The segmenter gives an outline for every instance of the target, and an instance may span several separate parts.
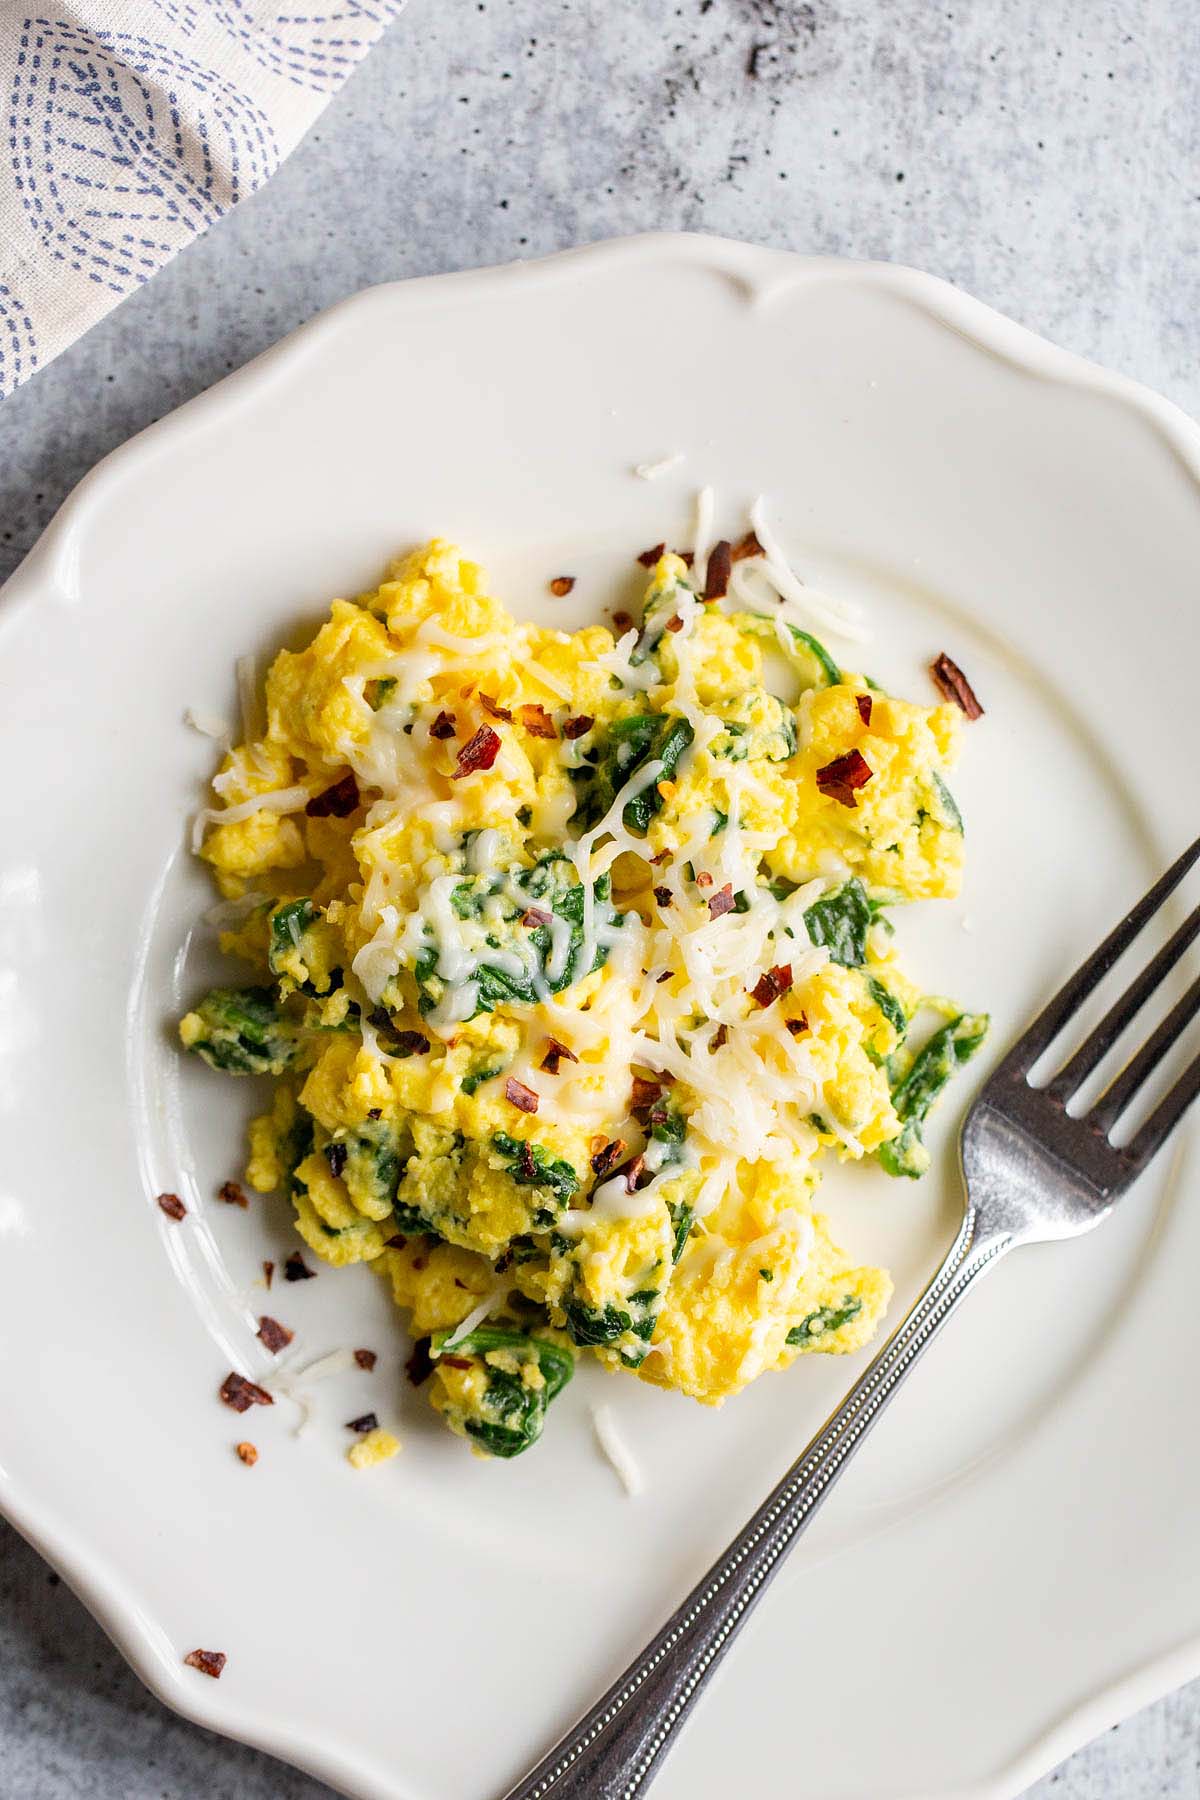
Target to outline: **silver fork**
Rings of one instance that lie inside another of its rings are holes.
[[[1108,1141],[1114,1125],[1200,1008],[1198,978],[1088,1111],[1072,1118],[1065,1107],[1200,932],[1200,906],[1195,909],[1047,1085],[1034,1089],[1028,1072],[1200,857],[1198,838],[1061,989],[1000,1064],[969,1109],[960,1149],[967,1196],[962,1226],[947,1256],[920,1299],[787,1474],[648,1646],[569,1733],[505,1796],[505,1800],[633,1800],[649,1785],[699,1693],[787,1553],[916,1361],[979,1278],[1018,1245],[1079,1236],[1098,1224],[1157,1152],[1200,1090],[1199,1055],[1125,1147]]]

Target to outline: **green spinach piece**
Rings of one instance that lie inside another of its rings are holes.
[[[811,943],[828,947],[832,960],[846,967],[861,967],[865,961],[867,932],[880,911],[869,899],[858,877],[852,877],[840,887],[825,894],[804,912],[804,917]]]
[[[324,987],[319,989],[310,975],[316,946],[310,935],[322,914],[310,898],[299,898],[283,903],[273,911],[270,918],[268,963],[273,975],[287,978],[295,988],[309,996],[326,995],[342,985],[341,969],[332,971]]]
[[[558,1343],[509,1327],[484,1325],[455,1342],[453,1330],[435,1333],[430,1346],[436,1374],[437,1358],[448,1343],[453,1355],[479,1358],[486,1383],[482,1393],[470,1410],[460,1405],[447,1406],[444,1415],[453,1430],[471,1439],[490,1455],[508,1459],[530,1448],[541,1436],[549,1404],[568,1383],[574,1371],[574,1353]],[[497,1367],[487,1361],[489,1353],[507,1353],[520,1365],[535,1361],[543,1379],[540,1387],[527,1387],[520,1372]]]
[[[213,988],[194,1009],[204,1028],[187,1047],[215,1069],[234,1074],[281,1074],[299,1058],[304,1042],[302,1030],[283,1013],[274,988],[257,986],[242,988]]]
[[[354,1130],[332,1140],[345,1148],[346,1156],[342,1171],[342,1178],[353,1201],[358,1204],[365,1200],[376,1205],[395,1206],[397,1190],[412,1153],[411,1134],[406,1126],[392,1121],[367,1119],[358,1124]],[[427,1224],[418,1228],[428,1230]]]
[[[459,918],[478,921],[486,933],[473,978],[477,989],[473,1017],[502,1005],[534,1005],[546,991],[557,995],[605,964],[608,947],[598,940],[590,966],[584,967],[583,943],[584,891],[574,863],[560,850],[546,852],[532,868],[467,876],[452,891],[451,904]],[[415,961],[414,974],[419,988],[418,1007],[424,1016],[441,1000],[446,986],[437,972],[438,951],[435,944],[426,944]],[[605,873],[592,886],[597,923],[622,923],[624,916],[611,909],[611,878]],[[566,953],[555,956],[555,934],[550,924],[525,920],[532,911],[550,913],[569,925]],[[485,913],[495,913],[498,896],[500,917],[485,920]],[[496,952],[496,962],[487,961],[488,948]]]
[[[883,983],[874,977],[867,977],[868,990],[873,1001],[885,1018],[898,1034],[899,1043],[903,1041],[907,1033],[908,1023],[907,1016],[899,1001]]]
[[[492,1148],[504,1158],[503,1169],[517,1185],[547,1188],[561,1205],[566,1204],[578,1189],[579,1178],[573,1166],[564,1159],[554,1157],[541,1145],[517,1139],[506,1133],[496,1133],[492,1139]]]
[[[944,816],[942,822],[960,835],[965,831],[961,812],[953,795],[939,773],[935,769],[932,773],[932,783]]]
[[[690,1203],[680,1202],[671,1204],[670,1210],[674,1231],[672,1262],[677,1264],[682,1255],[694,1223],[695,1216],[694,1208]]]
[[[822,643],[811,634],[788,621],[787,629],[792,641],[790,649],[785,654],[798,676],[802,690],[819,689],[843,683],[844,677],[837,663]],[[752,635],[765,639],[780,647],[774,617],[756,613],[741,613],[733,616],[740,629]]]
[[[493,1066],[486,1066],[465,1075],[462,1080],[460,1086],[463,1093],[469,1096],[473,1096],[482,1084],[503,1072],[504,1064],[497,1064]]]
[[[839,1305],[821,1307],[808,1314],[787,1333],[786,1341],[789,1346],[815,1346],[815,1340],[839,1329],[856,1317],[862,1310],[862,1300],[847,1293]]]
[[[658,1289],[641,1290],[629,1297],[628,1310],[609,1301],[603,1308],[590,1307],[576,1301],[565,1301],[562,1306],[573,1343],[581,1347],[608,1347],[631,1335],[647,1345],[653,1334],[662,1297]],[[626,1366],[637,1367],[644,1358],[645,1349],[633,1350],[627,1347],[620,1352],[621,1360]]]
[[[921,1136],[921,1126],[927,1114],[957,1068],[966,1063],[984,1041],[989,1025],[989,1016],[961,1014],[937,1031],[919,1052],[905,1076],[893,1087],[892,1102],[903,1128],[898,1137],[880,1146],[876,1154],[881,1165],[889,1175],[917,1178],[929,1167],[930,1158]]]
[[[582,832],[594,828],[609,812],[617,794],[645,762],[657,759],[662,765],[658,779],[624,805],[621,819],[631,835],[644,836],[651,821],[663,805],[657,782],[673,778],[681,757],[694,739],[694,729],[683,716],[664,713],[647,713],[616,720],[609,725],[598,746],[594,763],[586,761],[570,772],[579,796],[571,822]]]

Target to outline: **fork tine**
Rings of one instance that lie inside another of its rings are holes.
[[[1200,1055],[1198,1055],[1130,1142],[1120,1153],[1127,1162],[1130,1180],[1150,1161],[1200,1092]]]
[[[997,1076],[1025,1072],[1038,1058],[1183,879],[1200,856],[1199,837],[1177,860],[1056,994],[1014,1046],[996,1072]]]
[[[1097,1066],[1200,932],[1200,907],[1197,907],[1140,975],[1114,1004],[1094,1031],[1087,1037],[1045,1089],[1049,1096],[1065,1102]]]
[[[1169,1012],[1142,1048],[1131,1060],[1086,1115],[1090,1124],[1107,1134],[1178,1037],[1200,1010],[1200,978],[1196,979],[1173,1009]]]

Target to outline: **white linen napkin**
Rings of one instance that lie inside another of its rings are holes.
[[[28,0],[0,0],[0,399],[58,353],[224,212],[266,181],[403,5],[403,0],[227,0],[71,0],[32,17]]]

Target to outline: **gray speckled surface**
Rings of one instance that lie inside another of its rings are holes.
[[[535,255],[598,237],[652,227],[704,229],[810,251],[893,258],[941,273],[1045,335],[1156,386],[1191,411],[1200,411],[1196,342],[1200,295],[1200,12],[1187,0],[1144,0],[1138,9],[1101,0],[959,0],[949,7],[926,0],[690,0],[678,7],[663,0],[416,0],[275,180],[0,408],[0,578],[17,563],[69,489],[100,455],[339,297],[373,281]],[[193,1796],[317,1800],[319,1785],[173,1718],[149,1698],[78,1604],[16,1536],[0,1525],[0,1795],[5,1800],[180,1800]],[[1200,1684],[1169,1698],[1089,1746],[1030,1792],[1040,1800],[1191,1800],[1200,1794]]]

